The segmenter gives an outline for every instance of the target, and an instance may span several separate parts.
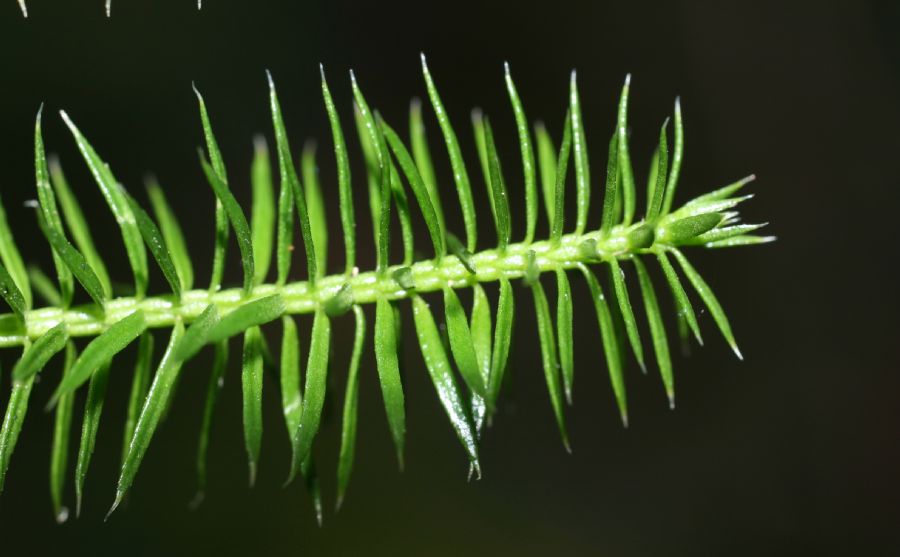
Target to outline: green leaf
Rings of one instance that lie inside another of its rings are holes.
[[[255,275],[254,256],[251,231],[241,207],[229,189],[227,184],[221,180],[201,151],[200,156],[202,166],[208,182],[212,188],[217,198],[222,205],[235,232],[239,247],[244,275],[243,287],[245,292],[249,293],[252,288]]]
[[[748,184],[755,180],[755,175],[750,175],[737,181],[695,198],[685,204],[683,208],[689,208],[707,205],[714,202],[724,200],[729,198],[735,194]]]
[[[755,245],[773,242],[777,238],[774,236],[741,235],[709,242],[704,246],[710,248],[725,248],[743,246]]]
[[[75,482],[76,506],[76,518],[80,515],[84,484],[90,462],[92,458],[104,402],[112,359],[100,363],[91,377],[88,389],[83,418],[80,443],[76,461]],[[84,354],[76,361],[72,370],[73,375]]]
[[[97,305],[102,309],[105,299],[105,294],[101,283],[84,258],[68,241],[60,232],[48,226],[42,213],[38,212],[38,223],[44,235],[52,247],[62,266],[68,270],[64,273],[58,273],[58,277],[68,272],[69,277],[74,276]],[[64,306],[71,300],[71,295],[67,298],[66,290],[69,286],[61,280]]]
[[[618,160],[617,165],[620,178],[619,183],[620,187],[623,212],[622,224],[629,225],[633,219],[635,208],[635,185],[628,144],[628,129],[627,114],[631,75],[627,74],[622,90],[618,107],[617,122]]]
[[[46,332],[27,348],[23,355],[15,365],[12,375],[14,382],[22,382],[29,379],[42,369],[53,356],[64,348],[68,339],[66,323],[62,321]]]
[[[270,106],[277,147],[280,177],[283,188],[286,182],[290,187],[298,212],[302,237],[306,253],[308,277],[310,282],[313,286],[318,275],[317,260],[305,194],[303,191],[293,163],[289,142],[283,120],[280,105],[272,76],[267,72],[270,91]]]
[[[292,441],[293,449],[293,459],[288,481],[290,481],[310,454],[313,442],[318,431],[325,397],[328,366],[331,327],[330,320],[323,310],[317,310],[315,315],[307,364],[306,384],[304,388],[305,398],[299,425],[293,435]]]
[[[350,72],[354,96],[354,120],[357,134],[364,157],[366,169],[368,196],[368,204],[373,230],[374,246],[378,248],[380,227],[379,216],[381,211],[380,202],[380,164],[378,160],[381,151],[376,152],[368,125],[371,114],[359,88],[356,83],[354,74],[352,70]]]
[[[68,517],[68,509],[63,506],[63,497],[68,465],[68,460],[72,418],[75,400],[75,395],[73,393],[62,397],[55,411],[53,436],[51,448],[50,471],[50,489],[54,515],[58,524],[66,521]],[[68,374],[77,355],[74,343],[68,342],[66,348],[65,361],[62,373],[62,377]]]
[[[211,343],[229,338],[242,333],[251,327],[265,324],[282,316],[285,311],[285,302],[281,295],[276,294],[257,299],[242,305],[222,317],[209,332],[206,342]]]
[[[0,430],[0,493],[2,493],[6,474],[27,412],[28,402],[34,381],[34,375],[22,382],[14,382],[7,404],[2,426]]]
[[[35,124],[35,172],[39,206],[39,223],[45,220],[48,224],[46,228],[53,230],[60,237],[65,240],[61,219],[59,215],[54,194],[50,182],[49,172],[43,142],[41,125],[43,105],[37,113]],[[74,287],[70,264],[63,260],[61,254],[57,253],[57,248],[51,241],[52,253],[62,298],[62,306],[68,307],[72,299]],[[102,305],[102,301],[106,297],[101,295],[98,304]]]
[[[261,332],[257,325],[246,330],[244,337],[244,344],[242,374],[243,414],[244,439],[248,457],[249,475],[249,483],[251,487],[255,484],[259,456],[263,432],[262,413],[263,367]]]
[[[527,118],[513,81],[508,63],[504,64],[506,86],[515,118],[520,146],[520,153],[522,161],[525,196],[526,220],[526,232],[524,243],[529,244],[533,241],[536,226],[538,207],[535,160],[534,150],[532,146]]]
[[[254,155],[251,167],[252,204],[251,213],[251,233],[254,257],[255,273],[255,284],[265,283],[270,264],[274,238],[275,218],[275,202],[268,148],[263,136],[257,136],[254,140]]]
[[[742,360],[743,358],[735,340],[727,317],[716,297],[709,286],[679,250],[672,248],[670,250],[674,255],[680,264],[685,274],[709,310],[720,330],[728,343],[738,358]]]
[[[489,182],[491,194],[490,199],[492,204],[498,238],[498,249],[504,250],[509,243],[511,232],[509,202],[507,196],[507,191],[503,179],[498,156],[489,119],[485,118],[484,123],[484,136],[490,173],[490,178]]]
[[[490,170],[484,133],[484,124],[485,118],[481,109],[476,107],[471,112],[471,118],[475,142],[484,181],[486,185],[489,198],[493,195],[490,185]],[[494,208],[492,204],[491,209],[493,213]]]
[[[4,266],[0,264],[0,294],[23,323],[24,321],[24,314],[26,310],[26,302],[22,292],[19,289],[12,277]]]
[[[31,287],[26,269],[8,224],[5,211],[1,200],[0,202],[0,260],[10,276],[12,282],[18,289],[21,292],[25,308],[30,309],[33,304]]]
[[[144,332],[140,338],[126,415],[123,437],[123,447],[121,461],[124,466],[141,412],[150,383],[154,338],[150,332]]]
[[[727,226],[722,225],[695,236],[692,238],[683,242],[684,245],[706,245],[708,248],[710,243],[719,242],[748,234],[761,228],[767,226],[768,223],[760,224],[739,224]],[[768,238],[773,239],[772,237],[757,237],[760,238]]]
[[[444,232],[441,222],[438,218],[431,201],[431,196],[425,184],[416,167],[414,160],[395,131],[388,124],[382,123],[382,129],[385,137],[401,169],[405,175],[423,215],[435,252],[435,258],[439,261],[446,250],[444,243]]]
[[[356,264],[356,248],[355,243],[356,229],[351,182],[351,175],[348,154],[339,116],[335,107],[325,76],[324,69],[320,64],[322,94],[329,120],[334,148],[337,171],[339,202],[345,251],[345,274],[351,275]]]
[[[467,453],[470,462],[480,478],[480,472],[475,431],[466,410],[466,405],[460,394],[438,330],[428,305],[419,295],[413,296],[413,312],[417,336],[426,366],[439,398],[459,439]]]
[[[355,317],[355,333],[345,392],[342,418],[341,441],[341,446],[339,455],[337,477],[337,493],[336,510],[340,509],[348,486],[353,466],[357,430],[359,369],[366,336],[366,324],[365,315],[361,307],[357,305],[353,307]]]
[[[324,275],[327,264],[328,248],[328,232],[325,208],[318,176],[318,169],[316,163],[316,143],[311,140],[305,143],[301,157],[301,172],[305,188],[306,201],[309,214],[311,231],[317,259],[317,269],[320,277]]]
[[[454,290],[446,286],[443,290],[444,294],[445,316],[449,341],[454,360],[465,383],[472,392],[482,397],[487,395],[486,387],[475,351],[470,329],[466,315],[461,303]]]
[[[291,437],[299,426],[302,409],[301,374],[300,365],[300,348],[297,331],[296,323],[292,317],[287,315],[282,317],[282,325],[283,331],[281,351],[280,377],[282,408],[288,433]]]
[[[661,250],[657,252],[657,257],[674,298],[679,318],[683,318],[693,333],[698,343],[702,346],[703,342],[696,316],[691,303],[687,295],[675,270],[667,258],[665,251]]]
[[[179,318],[173,328],[167,348],[157,369],[134,431],[127,454],[124,460],[118,482],[115,501],[108,513],[107,517],[116,509],[131,486],[159,423],[169,405],[180,371],[182,362],[176,357],[177,347],[185,332],[183,324]]]
[[[575,233],[581,235],[587,226],[587,219],[590,197],[590,186],[589,159],[587,146],[577,85],[576,73],[573,69],[570,79],[570,100],[569,107],[572,125],[572,147],[575,170],[576,196],[577,219]]]
[[[560,385],[559,370],[559,363],[554,335],[553,324],[547,300],[542,285],[538,280],[530,284],[534,301],[544,374],[552,406],[563,444],[567,452],[571,452],[571,447],[568,438],[563,410],[563,393]]]
[[[135,200],[122,189],[121,192],[128,203],[134,215],[140,233],[147,247],[160,267],[176,298],[180,300],[182,288],[180,279],[171,255],[161,232],[148,214],[139,206]]]
[[[676,245],[684,243],[713,229],[723,221],[723,216],[719,213],[706,213],[677,220],[667,225],[658,231],[657,237],[659,241]]]
[[[562,236],[564,224],[564,214],[565,206],[564,202],[565,190],[568,162],[571,150],[572,138],[572,120],[570,114],[567,112],[562,142],[558,158],[557,168],[554,191],[554,203],[553,216],[551,224],[551,243],[555,245],[558,244]]]
[[[656,183],[652,190],[652,195],[648,197],[648,202],[647,221],[651,222],[655,222],[659,216],[663,206],[666,186],[668,167],[668,156],[667,131],[668,119],[666,119],[661,128],[659,138],[659,145],[657,151],[657,167],[655,173]]]
[[[395,322],[393,309],[390,303],[384,299],[379,299],[376,303],[376,314],[374,338],[374,342],[377,370],[390,432],[395,446],[399,466],[402,470],[404,463],[404,444],[406,427],[405,422],[405,402],[399,368],[398,353],[397,328]]]
[[[210,287],[211,292],[218,291],[221,285],[224,268],[225,257],[229,233],[229,223],[228,216],[222,203],[216,197],[216,227],[215,242]],[[194,91],[198,99],[202,125],[209,158],[214,169],[221,182],[228,184],[227,173],[222,156],[212,129],[204,99],[194,85]]]
[[[467,239],[466,244],[467,251],[474,252],[477,244],[477,234],[476,213],[469,178],[456,135],[449,118],[445,110],[427,65],[424,53],[421,57],[423,74],[431,103],[443,135],[450,160],[462,212]]]
[[[103,162],[65,112],[61,111],[61,115],[74,137],[77,145],[121,230],[126,252],[135,278],[135,296],[140,299],[145,295],[148,281],[148,269],[145,249],[135,217],[121,188],[112,173],[108,165]]]
[[[476,434],[481,431],[488,408],[486,403],[491,402],[489,398],[490,394],[491,346],[491,338],[492,328],[490,303],[482,286],[477,283],[473,286],[473,303],[469,327],[476,358],[486,392],[484,396],[472,393],[471,403]]]
[[[641,260],[635,256],[633,260],[637,272],[654,348],[662,379],[669,401],[670,407],[674,409],[674,380],[672,366],[665,327],[651,280]]]
[[[564,391],[568,402],[572,404],[572,390],[574,374],[574,339],[573,306],[570,283],[564,270],[558,268],[556,272],[557,284],[557,333],[559,345],[559,357]]]
[[[207,469],[206,465],[210,433],[212,424],[212,420],[218,396],[224,381],[224,373],[227,367],[228,355],[228,340],[221,340],[214,345],[214,359],[207,387],[199,438],[196,464],[198,488],[197,494],[194,499],[194,507],[203,500],[207,482]]]
[[[57,402],[60,396],[72,392],[87,380],[97,373],[104,363],[111,361],[114,356],[126,347],[146,330],[147,324],[142,310],[137,310],[128,316],[115,323],[88,344],[74,365],[68,377],[61,382],[51,398],[48,407],[52,408]]]
[[[627,428],[628,422],[627,403],[623,367],[623,362],[614,326],[614,322],[608,304],[601,287],[594,274],[584,264],[579,264],[579,269],[584,275],[589,287],[597,316],[606,361],[610,380],[617,403],[623,425]]]
[[[680,98],[676,97],[674,105],[674,136],[675,142],[671,168],[665,189],[665,197],[662,208],[662,214],[664,215],[670,212],[674,198],[674,194],[677,187],[680,174],[680,170],[683,158],[683,146],[684,142],[683,135],[683,125]]]
[[[616,258],[610,258],[608,261],[615,293],[618,304],[624,323],[629,342],[636,358],[643,372],[646,373],[646,367],[644,357],[643,349],[636,320],[633,312],[628,292],[624,273]]]
[[[450,253],[457,257],[462,264],[470,274],[475,275],[476,273],[475,263],[473,254],[466,249],[455,235],[448,233],[447,236],[447,246]]]
[[[153,212],[159,225],[164,241],[170,252],[175,269],[183,289],[188,290],[192,289],[194,280],[192,260],[188,251],[182,230],[166,199],[164,192],[155,179],[151,179],[146,183],[146,188]]]
[[[557,168],[556,151],[551,138],[544,125],[539,122],[535,127],[538,152],[538,161],[541,179],[541,190],[548,222],[552,224],[554,212],[555,198],[555,189]]]
[[[607,235],[615,224],[616,216],[615,212],[616,208],[616,199],[619,194],[617,186],[618,176],[618,148],[619,144],[618,137],[615,133],[609,143],[605,186],[601,222],[601,232]]]
[[[51,182],[60,203],[63,215],[77,247],[84,256],[91,268],[95,273],[103,286],[104,292],[107,298],[111,296],[112,290],[111,284],[107,270],[102,258],[96,248],[88,225],[77,198],[73,195],[57,158],[51,156],[49,160],[49,167]]]
[[[506,368],[510,349],[515,307],[514,296],[509,280],[504,277],[500,281],[500,289],[491,363],[488,400],[491,407],[495,407],[499,394]]]
[[[60,307],[64,306],[62,296],[56,286],[48,276],[35,266],[29,265],[27,271],[29,279],[34,290],[44,301],[48,305]]]
[[[427,188],[441,230],[446,230],[445,219],[441,199],[439,193],[425,128],[422,119],[422,108],[421,101],[415,97],[410,103],[410,126],[411,148],[416,167]]]

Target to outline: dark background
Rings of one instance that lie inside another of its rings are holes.
[[[896,2],[580,2],[480,2],[212,1],[198,14],[192,1],[116,0],[112,20],[103,17],[102,2],[30,1],[27,21],[12,0],[3,0],[0,10],[0,152],[2,197],[25,258],[50,270],[48,251],[24,202],[34,196],[32,135],[35,110],[45,102],[45,142],[60,156],[116,279],[127,282],[130,276],[117,228],[56,113],[66,108],[124,184],[143,201],[142,176],[156,172],[185,226],[201,286],[212,256],[213,198],[195,158],[201,135],[191,81],[204,91],[237,197],[249,202],[248,171],[253,133],[271,134],[263,69],[274,72],[295,148],[307,137],[321,138],[321,172],[332,223],[332,271],[341,265],[331,142],[319,91],[317,63],[324,62],[343,120],[353,159],[363,267],[373,264],[360,158],[352,126],[348,69],[353,67],[370,101],[403,130],[409,98],[424,94],[417,53],[424,51],[460,135],[480,202],[485,202],[468,124],[468,110],[478,104],[492,116],[512,193],[519,185],[516,136],[502,81],[502,61],[509,60],[529,117],[544,119],[558,139],[570,70],[577,67],[596,178],[600,175],[619,88],[627,71],[634,74],[631,114],[635,168],[643,176],[660,124],[677,94],[683,97],[687,143],[679,200],[754,172],[757,197],[742,210],[749,221],[770,221],[776,244],[692,256],[728,311],[747,360],[736,362],[705,312],[700,316],[708,347],[676,360],[678,408],[669,412],[655,369],[645,378],[631,361],[627,375],[632,427],[624,431],[617,418],[591,308],[576,303],[576,405],[567,411],[574,455],[560,447],[543,382],[529,295],[518,288],[517,334],[509,372],[514,376],[497,420],[481,445],[484,480],[466,483],[466,460],[447,423],[412,340],[403,354],[408,410],[407,470],[397,473],[370,349],[362,367],[357,462],[347,501],[338,516],[332,510],[342,394],[353,319],[338,320],[326,422],[316,446],[328,510],[319,529],[302,486],[282,489],[289,451],[274,381],[266,380],[264,445],[259,484],[249,491],[241,430],[238,357],[233,357],[213,431],[208,499],[197,512],[187,509],[194,490],[194,455],[209,355],[188,366],[171,415],[159,430],[125,508],[104,523],[102,518],[113,498],[133,350],[117,358],[80,519],[58,526],[53,521],[47,485],[51,419],[40,411],[54,382],[38,384],[0,504],[1,552],[153,555],[231,553],[448,555],[471,554],[749,555],[772,554],[884,554],[900,551],[900,479],[896,275],[900,83],[900,9]],[[432,114],[425,111],[451,226],[459,230],[449,173]],[[16,350],[2,353],[4,407]],[[237,285],[241,270],[232,245],[228,279]],[[493,237],[487,210],[481,212],[485,242]],[[522,225],[521,202],[514,200],[514,224]],[[585,300],[585,287],[575,278],[575,300]],[[406,304],[405,335],[414,334]],[[311,323],[303,317],[300,330],[306,340]],[[304,277],[298,256],[293,276]],[[155,292],[165,284],[154,274]]]

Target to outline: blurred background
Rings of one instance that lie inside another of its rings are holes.
[[[71,2],[29,0],[30,19],[24,20],[13,0],[3,0],[0,10],[0,162],[0,191],[25,259],[51,271],[50,256],[26,202],[34,197],[33,140],[34,113],[45,102],[44,131],[48,150],[59,155],[116,279],[127,284],[130,274],[118,231],[56,111],[65,108],[126,186],[144,202],[143,176],[155,173],[183,222],[201,285],[210,271],[214,199],[196,160],[202,139],[192,81],[204,92],[237,198],[248,203],[253,134],[272,137],[264,69],[273,71],[295,150],[308,138],[318,138],[321,177],[330,213],[332,272],[342,263],[330,136],[320,95],[318,65],[323,62],[351,146],[362,267],[372,267],[363,169],[352,122],[348,69],[353,68],[367,97],[396,128],[405,130],[409,100],[425,94],[417,57],[423,50],[461,139],[479,202],[486,202],[469,125],[469,110],[479,105],[491,116],[512,194],[514,226],[522,230],[521,178],[514,123],[503,84],[502,63],[508,60],[530,119],[543,119],[558,140],[566,106],[569,71],[577,68],[595,179],[601,175],[621,81],[632,72],[632,155],[640,181],[676,94],[683,98],[687,144],[679,201],[756,172],[755,199],[741,208],[748,222],[770,221],[776,244],[692,255],[728,312],[746,359],[736,361],[705,312],[700,317],[708,347],[675,358],[677,410],[669,411],[655,367],[644,377],[632,360],[627,371],[631,427],[619,423],[585,286],[576,277],[576,403],[566,410],[574,454],[562,450],[544,384],[530,295],[517,288],[516,338],[500,414],[481,442],[483,480],[466,482],[467,463],[435,395],[414,341],[406,342],[403,357],[408,426],[406,471],[397,472],[370,345],[361,372],[357,460],[347,499],[339,515],[333,512],[340,415],[353,318],[338,319],[325,422],[315,448],[327,505],[324,526],[317,527],[308,496],[299,482],[282,490],[289,454],[275,380],[265,383],[265,432],[259,482],[249,490],[241,428],[239,346],[236,341],[212,432],[208,498],[197,511],[187,508],[195,490],[194,459],[210,356],[205,353],[187,367],[170,417],[159,429],[126,505],[106,522],[102,520],[114,494],[134,349],[116,359],[80,519],[54,524],[47,484],[52,419],[41,410],[56,381],[37,384],[0,503],[3,554],[177,555],[258,553],[370,555],[712,555],[900,553],[900,372],[896,259],[900,109],[900,5],[896,2],[488,2],[210,1],[199,14],[193,0],[115,0],[112,20],[104,18],[102,0]],[[461,230],[449,168],[432,113],[425,111],[450,227]],[[5,407],[16,350],[3,350],[0,407]],[[227,278],[238,285],[241,268],[232,244]],[[494,238],[488,210],[481,213],[485,242]],[[299,320],[305,353],[311,322]],[[404,304],[404,332],[413,335],[409,307]],[[306,276],[298,253],[292,276]],[[156,292],[166,287],[159,274],[150,278]],[[78,399],[73,426],[80,427],[82,398]]]

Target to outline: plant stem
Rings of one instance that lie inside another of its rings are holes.
[[[144,311],[146,321],[151,328],[172,327],[179,316],[186,323],[192,322],[209,304],[215,304],[222,315],[252,300],[279,293],[284,299],[287,314],[312,313],[320,305],[336,294],[344,284],[350,284],[355,305],[373,303],[380,298],[392,300],[409,298],[412,292],[403,288],[390,275],[401,265],[390,267],[387,274],[379,274],[374,271],[347,276],[343,274],[327,276],[317,281],[313,290],[306,280],[283,285],[265,284],[256,286],[248,295],[239,287],[211,293],[207,290],[195,290],[184,292],[179,302],[171,294],[145,298],[121,297],[106,302],[104,313],[94,303],[67,309],[48,307],[25,312],[25,329],[13,314],[0,314],[0,347],[24,345],[26,338],[34,340],[62,321],[66,322],[70,336],[97,336],[113,324],[137,310]],[[470,274],[457,257],[443,257],[440,262],[430,260],[417,262],[410,266],[412,280],[418,293],[440,291],[445,285],[455,288],[499,280],[501,276],[512,279],[524,276],[528,263],[527,252],[534,250],[535,262],[541,272],[573,268],[578,264],[596,262],[599,258],[626,257],[637,251],[628,249],[627,233],[643,223],[637,223],[627,228],[617,228],[603,238],[598,231],[565,235],[556,246],[549,241],[511,244],[501,252],[495,249],[484,250],[471,256],[477,274]],[[580,245],[587,240],[595,240],[597,248],[595,257],[582,252]]]

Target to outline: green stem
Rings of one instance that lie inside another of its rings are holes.
[[[314,289],[305,280],[280,286],[273,284],[258,285],[247,295],[240,287],[211,293],[204,289],[183,292],[180,303],[170,295],[142,298],[120,297],[106,303],[104,313],[94,304],[66,309],[51,307],[25,312],[25,329],[13,314],[0,314],[0,347],[19,346],[42,335],[61,321],[65,321],[70,336],[97,336],[115,323],[137,310],[143,310],[149,328],[171,327],[179,317],[186,323],[192,322],[210,303],[215,304],[222,315],[254,299],[279,293],[284,298],[287,314],[310,313],[337,293],[345,283],[350,285],[355,305],[373,303],[381,298],[392,300],[409,298],[412,292],[403,288],[392,278],[392,272],[402,266],[393,266],[384,275],[373,271],[347,276],[343,274],[328,276],[318,280]],[[550,241],[510,244],[502,252],[492,249],[482,251],[472,256],[476,273],[471,275],[456,257],[446,257],[438,261],[421,261],[409,266],[416,293],[439,291],[446,285],[452,288],[462,288],[478,283],[496,281],[503,277],[512,279],[524,276],[528,265],[528,251],[535,251],[537,268],[542,272],[573,268],[580,263],[589,263],[613,257],[627,257],[640,250],[628,247],[627,234],[643,223],[637,223],[627,228],[617,228],[602,237],[598,231],[566,235],[555,245]],[[596,255],[586,254],[580,247],[587,239],[596,242]]]

